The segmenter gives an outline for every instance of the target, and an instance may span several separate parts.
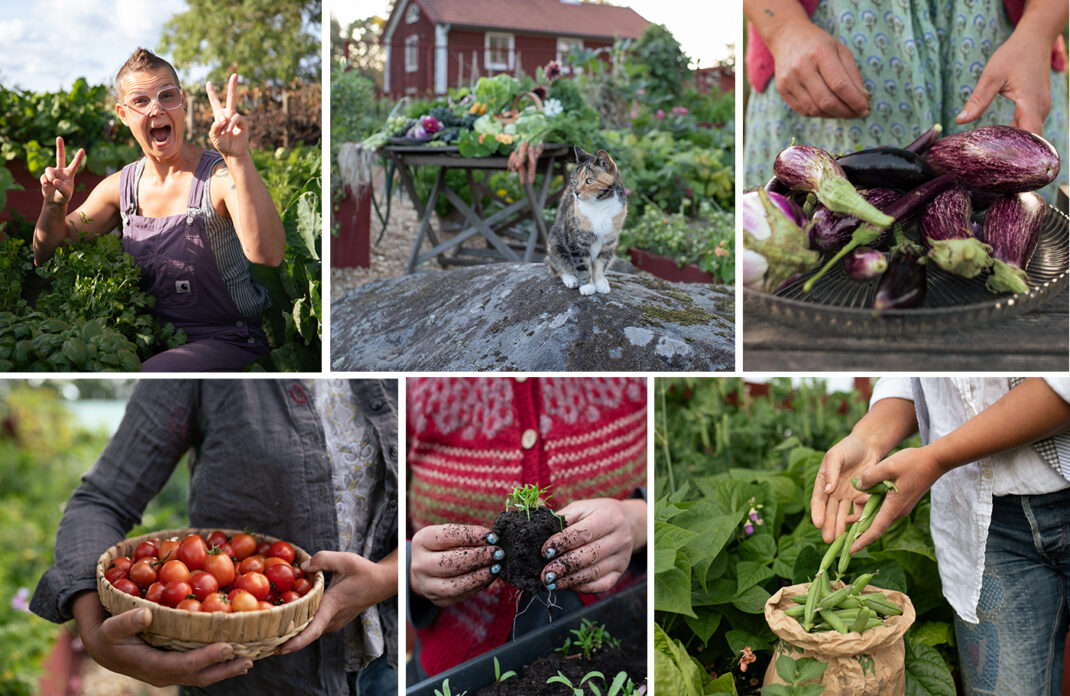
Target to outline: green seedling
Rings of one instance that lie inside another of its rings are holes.
[[[604,646],[615,648],[620,646],[620,640],[612,637],[603,624],[594,624],[590,619],[583,619],[579,628],[569,631],[575,636],[575,640],[571,637],[567,638],[562,646],[554,650],[564,654],[566,659],[577,659],[581,654],[589,661],[592,654]],[[572,652],[575,647],[576,653]]]
[[[501,673],[500,664],[497,657],[493,657],[493,661],[495,674],[495,680],[498,685],[510,678],[516,676],[516,671],[511,670]]]
[[[530,520],[531,511],[540,506],[545,506],[551,495],[545,495],[549,488],[543,489],[533,484],[527,484],[522,486],[518,486],[506,497],[506,509],[516,509],[525,512],[526,516]]]
[[[591,681],[588,685],[595,696],[602,696],[602,692],[592,680],[597,677],[604,683],[605,679],[604,675],[598,671],[592,671],[583,676],[578,685],[573,685],[571,681],[559,670],[558,674],[547,679],[546,684],[559,683],[564,685],[571,690],[573,696],[584,696],[584,685]]]
[[[434,692],[436,696],[466,696],[467,691],[462,691],[455,694],[451,692],[449,685],[449,679],[445,679],[442,683],[441,690],[437,689]]]

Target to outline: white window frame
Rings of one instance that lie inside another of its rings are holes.
[[[407,37],[404,42],[405,48],[405,70],[407,73],[416,72],[419,68],[419,34],[414,34]]]
[[[513,33],[499,32],[486,32],[484,43],[484,66],[486,70],[497,70],[501,71],[513,69],[515,50],[515,37]],[[506,51],[506,62],[492,62],[493,51],[491,45],[492,38],[497,39],[505,39],[507,44]]]
[[[556,45],[556,61],[561,64],[563,69],[570,69],[570,66],[565,66],[564,61],[567,55],[571,53],[572,49],[577,46],[584,49],[584,43],[582,39],[574,38],[558,37]]]
[[[419,8],[417,4],[413,3],[406,9],[405,16],[405,20],[407,24],[412,24],[418,22],[420,18]]]

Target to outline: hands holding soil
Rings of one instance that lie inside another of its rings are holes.
[[[610,498],[597,498],[572,502],[557,512],[569,523],[565,530],[553,536],[543,545],[542,555],[550,561],[544,568],[542,577],[547,589],[570,589],[578,592],[593,593],[605,592],[613,586],[627,568],[633,552],[646,545],[646,502],[640,499],[618,500]]]
[[[503,554],[500,548],[487,542],[492,530],[481,526],[448,524],[424,527],[413,536],[411,543],[410,586],[411,591],[426,598],[438,607],[448,607],[463,601],[491,584],[497,575],[491,571],[496,562],[495,554]]]

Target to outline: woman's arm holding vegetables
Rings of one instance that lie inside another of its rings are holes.
[[[84,150],[79,149],[70,164],[66,164],[64,140],[59,136],[56,141],[57,149],[57,167],[47,167],[40,179],[43,199],[42,209],[35,227],[33,241],[35,266],[41,266],[51,258],[56,248],[67,238],[76,241],[93,238],[109,231],[119,224],[119,173],[109,176],[92,191],[86,201],[75,212],[68,214],[68,204],[74,192],[76,173],[86,157]]]
[[[870,112],[869,99],[852,52],[845,45],[811,22],[798,0],[744,0],[744,12],[774,56],[776,89],[793,110],[805,116],[814,117],[857,118],[868,116]]]
[[[1011,449],[1027,445],[1067,429],[1070,425],[1070,403],[1066,402],[1042,378],[1030,378],[1013,388],[999,400],[948,434],[922,447],[902,450],[862,472],[858,488],[866,488],[884,480],[894,480],[899,491],[889,492],[870,528],[853,544],[852,553],[864,547],[881,536],[891,524],[908,514],[924,494],[940,476],[957,467]]]
[[[253,263],[277,267],[282,261],[285,249],[285,232],[277,210],[263,181],[257,172],[250,153],[248,128],[245,116],[237,112],[235,106],[235,93],[237,78],[236,73],[229,78],[226,106],[221,104],[210,81],[206,87],[215,118],[208,134],[212,144],[224,157],[224,166],[214,171],[213,205],[221,198],[232,220],[246,257]]]
[[[1064,0],[1027,0],[1023,14],[1010,37],[998,47],[986,65],[973,92],[955,121],[960,124],[974,121],[982,115],[997,94],[1001,94],[1015,103],[1014,117],[1009,125],[1041,135],[1043,123],[1051,107],[1050,66],[1052,47],[1068,20],[1068,6]]]

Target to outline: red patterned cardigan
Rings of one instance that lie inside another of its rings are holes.
[[[410,378],[407,388],[408,474],[408,537],[426,525],[453,523],[491,526],[508,493],[519,482],[551,487],[550,506],[557,510],[572,501],[598,497],[628,498],[635,490],[646,486],[646,381],[638,378],[448,378]],[[516,611],[515,589],[497,581],[465,602],[439,610],[431,626],[417,630],[421,646],[420,661],[427,674],[434,675],[507,641]],[[598,598],[593,595],[579,595],[586,605]]]

